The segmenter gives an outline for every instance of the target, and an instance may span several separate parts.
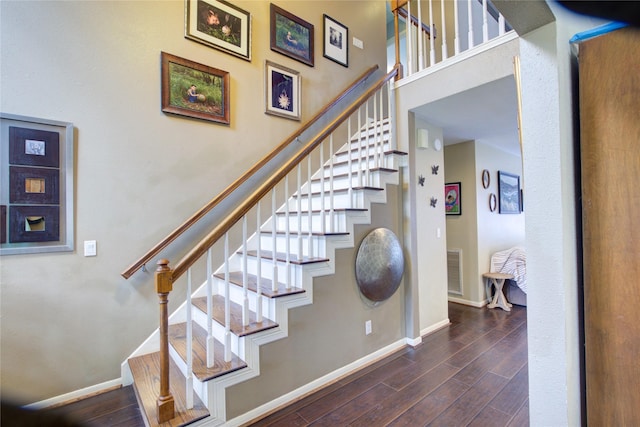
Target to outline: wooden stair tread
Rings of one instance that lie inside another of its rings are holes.
[[[290,254],[289,259],[290,263],[298,265],[325,262],[329,261],[329,258],[313,257],[308,257],[304,255],[302,259],[298,259],[295,254]],[[266,259],[274,259],[272,251],[261,250],[261,258]],[[276,260],[282,262],[286,262],[286,254],[281,252],[276,252]],[[257,250],[249,250],[246,255],[257,257]],[[240,254],[243,252],[237,252]]]
[[[265,297],[272,298],[276,298],[288,295],[303,293],[306,291],[301,288],[293,287],[289,289],[286,289],[286,284],[278,283],[276,292],[272,290],[272,280],[264,277],[261,280],[261,292]],[[230,283],[242,287],[243,283],[242,271],[229,272],[229,277]],[[248,285],[248,289],[253,292],[257,292],[257,276],[249,273],[247,276]],[[225,278],[223,273],[213,275],[219,279],[224,280]]]
[[[345,232],[312,232],[311,235],[316,236],[329,236],[344,235],[348,235],[351,233]],[[289,234],[293,236],[299,236],[297,235],[308,236],[310,232],[305,232],[289,231]],[[287,231],[277,230],[276,233],[278,235],[285,235]],[[269,235],[273,233],[267,230],[262,230],[261,234]],[[256,253],[257,256],[257,250]]]
[[[189,424],[209,416],[209,412],[194,392],[194,407],[186,410],[186,380],[175,363],[170,358],[170,391],[174,399],[175,417],[169,421],[159,424],[157,418],[156,402],[159,394],[160,386],[160,352],[157,352],[131,358],[128,362],[132,373],[136,394],[143,413],[147,420],[149,426],[177,427]]]
[[[360,186],[356,187],[352,187],[352,190],[358,191],[363,190],[379,191],[383,191],[384,189],[379,187],[367,186]],[[344,193],[350,190],[347,188],[341,188],[335,189],[333,191],[334,194],[339,193]],[[310,194],[313,196],[321,195],[321,191],[315,191]],[[308,192],[303,192],[301,196],[303,197],[308,197]],[[293,198],[298,198],[300,194],[296,193],[291,196]],[[328,195],[330,192],[330,190],[325,190],[323,194]]]
[[[210,368],[207,367],[206,345],[207,339],[207,331],[195,322],[192,322],[192,333],[193,359],[192,373],[201,381],[207,381],[223,375],[246,367],[248,365],[241,359],[233,354],[230,362],[224,362],[224,345],[218,341],[214,339],[214,365]],[[187,344],[186,335],[187,323],[181,323],[169,325],[169,337],[170,343],[186,364],[187,355]]]
[[[394,173],[399,171],[396,169],[384,167],[373,167],[368,169],[371,172],[385,172]],[[355,170],[350,173],[342,173],[333,175],[334,180],[337,178],[343,178],[351,176],[352,177],[358,174],[358,170]],[[348,164],[348,160],[343,160],[345,161],[340,161],[333,164],[334,167]],[[313,183],[319,182],[322,178],[314,178],[310,181]],[[330,169],[330,164],[323,167],[326,170]],[[325,182],[329,181],[330,177],[326,176],[324,178]],[[360,172],[364,175],[365,171],[363,168]]]
[[[240,337],[246,336],[252,334],[277,327],[278,324],[269,319],[263,317],[263,321],[259,323],[256,320],[256,316],[255,312],[249,312],[249,325],[244,326],[242,320],[242,306],[230,301],[230,329],[232,333]],[[212,299],[213,312],[212,317],[216,322],[224,326],[225,324],[225,298],[220,295],[214,295]],[[206,296],[192,299],[192,304],[206,314],[207,308]]]
[[[366,208],[334,208],[334,212],[365,212],[369,210]],[[286,211],[277,211],[276,214],[278,216],[282,216],[286,215]],[[323,211],[319,209],[314,209],[310,213],[315,213],[319,214]],[[302,210],[301,213],[303,214],[307,214],[310,212],[307,210]],[[289,212],[290,214],[293,213],[297,213],[297,209]],[[329,213],[327,209],[325,209],[325,213]]]

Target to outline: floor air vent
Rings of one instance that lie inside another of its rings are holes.
[[[451,250],[447,250],[447,260],[448,282],[448,292],[454,294],[462,295],[462,251],[459,249],[453,249]]]

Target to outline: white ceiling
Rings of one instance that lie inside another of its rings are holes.
[[[442,128],[444,133],[444,144],[448,145],[473,140],[495,146],[505,151],[520,156],[520,150],[517,119],[517,104],[516,87],[514,79],[510,76],[416,108],[414,112],[418,117],[435,126]]]

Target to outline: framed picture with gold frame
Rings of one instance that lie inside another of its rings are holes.
[[[230,125],[229,89],[230,79],[228,72],[179,57],[162,51],[161,55],[162,69],[162,111],[168,113]]]

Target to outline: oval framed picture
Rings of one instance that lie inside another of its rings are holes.
[[[486,169],[484,169],[482,173],[482,182],[483,188],[487,189],[489,187],[490,181],[490,174],[488,170]]]
[[[493,212],[496,210],[497,204],[497,198],[495,193],[491,193],[489,197],[489,207],[491,212]]]

